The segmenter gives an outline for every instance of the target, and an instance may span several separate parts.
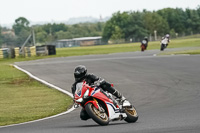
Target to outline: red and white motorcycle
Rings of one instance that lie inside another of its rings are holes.
[[[134,106],[132,105],[126,99],[123,103],[119,103],[119,100],[114,99],[111,94],[102,90],[100,87],[96,86],[90,86],[84,81],[79,83],[76,86],[75,96],[74,99],[75,103],[74,107],[77,108],[79,105],[83,107],[91,118],[97,123],[100,125],[108,125],[110,121],[120,120],[124,120],[127,122],[132,123],[137,121],[138,119],[138,115]]]

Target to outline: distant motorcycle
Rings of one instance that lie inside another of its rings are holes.
[[[168,37],[162,37],[161,44],[160,42],[161,46],[160,50],[163,51],[164,51],[165,48],[167,48],[168,44],[170,41]]]
[[[130,123],[136,122],[138,119],[138,115],[134,106],[132,105],[126,100],[122,103],[121,104],[119,100],[113,98],[113,96],[109,93],[102,90],[99,86],[95,86],[95,85],[90,86],[84,81],[79,83],[76,86],[76,88],[74,100],[75,102],[74,107],[76,108],[80,106],[81,106],[85,109],[88,114],[94,121],[100,125],[108,125],[110,121],[123,120]]]
[[[147,45],[148,42],[146,40],[142,40],[141,45],[141,51],[143,52],[145,49],[146,51]]]

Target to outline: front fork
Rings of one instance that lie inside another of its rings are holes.
[[[98,109],[100,109],[99,105],[96,99],[94,97],[93,100],[87,101],[84,106],[85,106],[89,103],[91,103]]]

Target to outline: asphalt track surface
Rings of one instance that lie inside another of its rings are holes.
[[[175,133],[196,133],[200,132],[200,56],[198,55],[159,56],[154,56],[152,55],[160,52],[157,50],[152,50],[152,51],[123,53],[103,55],[92,55],[77,57],[67,57],[52,59],[46,59],[17,63],[16,64],[22,68],[32,73],[32,74],[57,86],[70,92],[70,87],[74,80],[73,77],[74,66],[81,64],[87,66],[89,73],[93,73],[101,77],[114,84],[115,88],[122,92],[127,99],[134,104],[140,117],[136,123],[127,123],[124,121],[110,122],[109,126],[98,126],[93,120],[81,121],[79,117],[80,108],[77,109],[67,114],[54,118],[32,123],[8,127],[0,128],[0,133],[162,133],[166,132]]]

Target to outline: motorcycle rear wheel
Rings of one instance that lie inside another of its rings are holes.
[[[105,113],[107,112],[100,112],[92,103],[88,103],[85,107],[85,109],[88,114],[94,121],[100,125],[104,126],[109,124],[109,119],[107,114]]]
[[[127,116],[128,117],[124,119],[125,121],[129,123],[133,123],[137,121],[139,116],[138,115],[136,110],[134,106],[130,108],[128,107],[126,107],[125,110],[124,110]]]

